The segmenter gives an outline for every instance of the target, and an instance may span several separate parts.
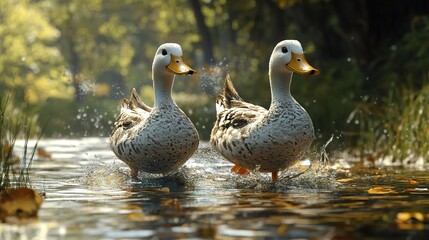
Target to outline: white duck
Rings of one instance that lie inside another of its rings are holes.
[[[165,174],[175,170],[181,166],[190,158],[197,148],[199,144],[199,135],[193,124],[181,109],[175,103],[171,95],[175,74],[179,75],[196,73],[196,71],[189,67],[184,60],[182,50],[179,44],[172,43],[167,43],[160,46],[156,52],[152,67],[152,74],[154,93],[154,105],[152,109],[141,101],[134,88],[129,100],[124,99],[122,103],[120,113],[116,120],[113,130],[110,137],[110,145],[116,156],[127,164],[130,168],[132,177],[137,177],[139,171]]]
[[[293,72],[308,75],[318,75],[319,71],[308,64],[304,56],[301,44],[295,40],[284,40],[277,44],[271,55],[269,65],[269,75],[272,100],[268,110],[262,107],[245,102],[241,99],[228,76],[225,81],[224,93],[216,99],[217,119],[211,133],[210,143],[218,151],[229,161],[235,164],[231,171],[241,174],[248,174],[248,169],[252,170],[257,169],[263,172],[271,172],[273,182],[277,181],[278,172],[291,166],[301,159],[311,145],[314,138],[314,129],[311,118],[306,111],[292,96],[290,92],[290,88]]]

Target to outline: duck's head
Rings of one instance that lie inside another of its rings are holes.
[[[171,73],[179,75],[189,74],[191,75],[197,72],[187,64],[184,59],[182,50],[180,45],[175,43],[165,43],[160,46],[156,52],[154,59],[152,68],[154,72],[167,73],[171,74]]]
[[[278,43],[274,49],[271,55],[270,62],[270,70],[278,72],[294,72],[299,74],[308,75],[319,75],[319,70],[313,67],[306,61],[302,47],[299,41],[295,40],[285,40]]]

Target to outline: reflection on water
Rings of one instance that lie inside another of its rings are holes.
[[[22,225],[0,224],[0,239],[154,239],[190,238],[207,239],[252,239],[256,238],[293,239],[368,239],[384,238],[399,239],[426,239],[429,233],[429,177],[426,171],[395,168],[381,169],[348,169],[333,163],[336,167],[329,170],[311,170],[295,179],[288,180],[287,173],[280,177],[278,183],[272,185],[269,175],[256,173],[245,177],[234,175],[229,172],[231,165],[211,150],[207,143],[202,143],[197,153],[180,171],[165,177],[155,175],[143,174],[141,183],[129,178],[128,168],[111,153],[106,139],[84,139],[80,140],[45,140],[39,144],[52,154],[51,158],[39,158],[33,164],[32,182],[35,189],[46,193],[46,198],[39,213],[39,219]],[[303,171],[306,167],[296,167],[291,174]]]

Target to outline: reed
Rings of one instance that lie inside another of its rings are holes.
[[[357,144],[361,158],[384,159],[389,159],[393,162],[405,164],[415,162],[422,158],[427,164],[429,160],[429,84],[424,84],[420,89],[415,89],[403,86],[402,87],[392,86],[387,95],[381,102],[371,102],[368,97],[363,98],[362,102],[356,104],[355,109],[349,117],[348,122],[353,125],[357,126],[358,137]]]
[[[30,188],[29,170],[30,170],[41,134],[39,134],[36,143],[33,147],[29,147],[29,139],[31,135],[33,124],[30,124],[29,118],[29,114],[25,113],[25,111],[17,111],[12,108],[11,99],[11,93],[10,93],[0,98],[0,192],[2,192],[6,189],[11,188]],[[24,143],[23,153],[19,156],[15,154],[15,143],[18,137],[23,137]]]

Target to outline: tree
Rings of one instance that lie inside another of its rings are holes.
[[[111,71],[117,72],[121,76],[127,74],[134,54],[134,50],[129,39],[126,37],[129,32],[129,26],[125,25],[121,22],[121,12],[117,9],[120,5],[113,1],[106,2],[96,1],[84,1],[80,0],[62,1],[58,0],[56,1],[46,1],[46,10],[49,14],[51,20],[57,27],[61,33],[59,44],[63,56],[64,56],[69,77],[73,84],[75,92],[75,99],[77,102],[81,101],[86,93],[94,90],[86,88],[89,85],[94,85],[95,81],[100,72]],[[117,79],[119,86],[124,86],[122,77]]]
[[[60,34],[58,30],[54,27],[36,5],[30,4],[29,1],[3,0],[0,4],[0,85],[2,90],[9,89],[14,89],[16,98],[19,102],[26,101],[34,104],[50,97],[58,97],[62,98],[67,97],[68,86],[61,67],[63,60],[59,50],[53,43],[57,40]]]
[[[200,0],[190,0],[190,4],[192,8],[195,18],[196,22],[201,38],[201,43],[204,54],[204,61],[206,65],[208,65],[212,62],[214,61],[213,48],[212,39],[211,34],[201,10],[201,5],[199,1]]]

